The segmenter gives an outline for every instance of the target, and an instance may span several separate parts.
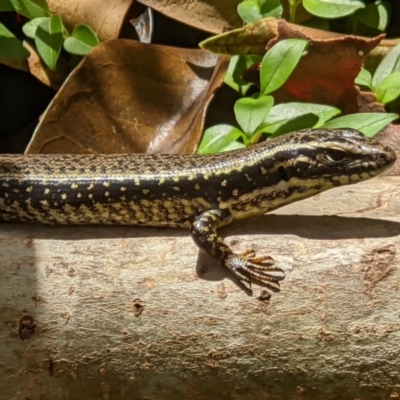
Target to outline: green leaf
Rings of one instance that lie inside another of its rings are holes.
[[[30,52],[23,46],[22,42],[17,39],[4,25],[0,23],[0,57],[8,58],[13,59],[19,59],[26,58],[30,56]]]
[[[226,146],[221,148],[220,151],[221,152],[230,151],[240,149],[246,147],[246,146],[244,143],[236,141],[232,142]]]
[[[399,117],[397,114],[391,113],[359,113],[344,116],[334,119],[325,123],[323,127],[328,128],[334,129],[339,128],[349,128],[356,129],[360,131],[367,136],[371,137],[375,135],[386,126]]]
[[[87,54],[96,46],[100,43],[100,42],[96,34],[92,29],[85,25],[78,25],[73,31],[70,37],[65,40],[64,45],[64,49],[68,52],[72,54],[85,56]]]
[[[288,131],[287,129],[292,129],[292,120],[299,122],[299,126],[308,123],[314,122],[314,124],[306,127],[319,127],[334,116],[340,114],[340,109],[331,106],[308,103],[293,102],[293,103],[280,104],[273,107],[264,121],[262,125],[262,131],[264,132],[273,134]],[[314,117],[307,117],[311,114],[317,116],[318,120],[315,121]]]
[[[243,71],[247,69],[253,65],[261,62],[263,56],[240,56],[236,55],[231,57],[228,69],[224,79],[224,83],[225,83],[238,92],[243,96],[252,84],[245,81],[241,79]]]
[[[239,124],[243,131],[248,137],[255,133],[259,125],[264,121],[273,105],[274,99],[270,96],[263,96],[256,99],[248,97],[242,98],[236,101],[234,108],[235,116]]]
[[[10,0],[16,12],[28,18],[48,17],[51,16],[46,0]]]
[[[22,28],[23,32],[26,36],[31,38],[33,39],[35,38],[36,30],[38,26],[42,21],[51,19],[48,17],[41,17],[39,18],[35,18],[31,20],[24,24]]]
[[[197,151],[198,154],[205,154],[214,153],[227,150],[231,148],[232,143],[236,141],[240,137],[246,140],[245,135],[239,129],[229,125],[223,124],[213,126],[205,130],[202,140]]]
[[[378,66],[375,72],[372,81],[373,88],[377,88],[387,76],[396,71],[400,71],[400,44],[398,44],[387,54]]]
[[[62,22],[59,16],[54,16],[50,18],[43,20],[37,27],[35,37],[35,41],[36,47],[40,55],[45,63],[50,69],[50,70],[55,71],[58,58],[62,47],[63,37],[63,27]]]
[[[308,44],[308,41],[297,39],[286,39],[275,44],[265,55],[262,61],[260,73],[261,93],[264,95],[272,92],[276,90],[284,84],[296,66]]]
[[[312,113],[305,113],[286,121],[271,133],[271,137],[276,137],[290,132],[297,131],[304,129],[311,128],[315,127],[319,121],[319,117]],[[263,130],[265,133],[267,132]]]
[[[343,17],[354,13],[357,9],[364,8],[365,4],[359,0],[303,0],[303,5],[306,10],[312,14],[319,17],[326,18],[330,19]]]
[[[280,18],[282,12],[282,8],[281,4],[279,0],[246,0],[238,4],[237,11],[242,20],[248,23],[252,23],[264,18],[269,17]]]
[[[329,20],[321,18],[314,16],[309,20],[302,22],[302,25],[305,26],[316,29],[328,31],[330,30],[329,21]]]
[[[361,21],[365,25],[369,27],[377,29],[383,31],[386,29],[389,19],[388,10],[386,6],[379,1],[373,4],[369,4],[364,8],[357,11],[356,15],[357,19]]]
[[[375,92],[378,101],[383,104],[386,104],[396,99],[400,94],[400,72],[394,72],[383,80]]]
[[[38,26],[42,21],[51,19],[48,17],[43,17],[39,18],[35,18],[29,21],[23,25],[22,29],[25,35],[30,38],[34,39],[36,34],[36,30]],[[67,31],[64,25],[63,26],[63,37],[65,38],[69,36]]]
[[[368,87],[368,88],[372,89],[372,78],[370,72],[364,68],[361,68],[361,69],[358,75],[355,80],[355,84]]]
[[[248,0],[246,1],[242,1],[244,2],[238,4],[237,8],[237,12],[242,20],[247,23],[251,23],[256,21],[260,19],[260,11],[257,0]]]
[[[14,11],[14,7],[11,2],[10,0],[0,0],[0,12]]]

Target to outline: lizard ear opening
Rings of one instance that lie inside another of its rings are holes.
[[[281,165],[278,169],[278,173],[280,177],[280,179],[286,181],[286,182],[289,181],[289,177],[284,167],[282,166]]]

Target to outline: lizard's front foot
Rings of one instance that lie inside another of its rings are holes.
[[[256,257],[254,251],[249,251],[241,255],[235,254],[229,254],[225,260],[225,265],[233,274],[237,278],[243,283],[250,288],[251,286],[251,280],[264,286],[275,292],[280,292],[280,287],[279,282],[285,278],[285,274],[283,270],[277,267],[273,267],[274,261],[271,257],[267,256],[263,257]]]

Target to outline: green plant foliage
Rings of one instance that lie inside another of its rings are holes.
[[[87,54],[96,46],[100,43],[98,38],[94,31],[85,25],[78,25],[73,31],[70,37],[67,38],[64,42],[64,49],[72,54],[79,55],[83,56]]]
[[[387,125],[399,117],[397,114],[391,113],[360,113],[340,117],[327,122],[324,125],[325,128],[335,129],[340,128],[351,128],[359,130],[367,136],[371,137],[375,135]]]
[[[312,28],[322,30],[329,31],[329,20],[317,17],[313,17],[302,24],[303,25]]]
[[[43,21],[48,19],[48,17],[41,17],[39,18],[35,18],[29,21],[23,25],[22,29],[24,34],[28,37],[35,40],[36,30],[39,24]]]
[[[234,110],[237,121],[241,129],[228,125],[217,125],[206,130],[199,148],[198,153],[203,154],[229,150],[246,146],[259,141],[261,135],[266,135],[267,139],[291,132],[309,128],[351,128],[359,130],[368,136],[373,136],[391,122],[398,118],[398,114],[372,113],[354,114],[332,119],[340,114],[340,110],[332,106],[308,103],[293,102],[273,106],[274,100],[270,93],[276,90],[285,83],[296,66],[307,45],[307,41],[296,39],[287,39],[279,42],[272,47],[262,59],[260,70],[261,91],[256,95],[239,99],[235,104]],[[396,72],[380,84],[381,101],[390,101],[395,98],[395,90],[400,90],[400,73]],[[241,68],[249,68],[254,60],[250,58],[244,57],[240,64],[238,57],[232,64],[229,70],[231,74],[235,73],[237,77],[241,77]],[[372,78],[370,73],[363,68],[356,80],[357,84],[372,87]],[[399,60],[395,55],[397,50],[388,55],[391,62],[385,61],[385,71],[392,71]],[[235,78],[231,77],[227,79],[236,84]]]
[[[322,125],[333,117],[340,114],[340,110],[332,106],[308,103],[293,102],[291,103],[280,104],[273,106],[267,117],[263,122],[261,128],[263,132],[271,134],[275,136],[295,130],[302,129],[322,126]],[[313,114],[313,118],[309,116]],[[295,124],[299,122],[298,126]]]
[[[280,18],[282,11],[282,6],[279,0],[245,0],[238,4],[237,11],[239,15],[245,23],[250,23],[254,22],[263,18],[269,17]]]
[[[69,52],[74,55],[85,55],[94,47],[100,43],[94,31],[84,25],[80,25],[75,28],[70,39],[67,30],[58,16],[52,16],[49,10],[46,0],[0,0],[0,11],[14,11],[30,19],[22,28],[25,35],[34,40],[39,54],[42,58],[44,62],[51,70],[55,70],[58,58],[65,38],[67,42],[64,47]],[[23,48],[22,43],[13,35],[3,27],[0,31],[0,51],[4,58],[24,58],[29,56],[29,52]]]
[[[62,47],[63,39],[63,27],[61,19],[58,15],[42,20],[36,29],[35,38],[35,44],[38,51],[43,60],[50,70],[55,71],[58,58]]]
[[[365,7],[364,2],[359,0],[303,0],[303,5],[306,10],[312,14],[319,17],[332,19],[333,18],[339,18],[347,16],[354,13],[357,10]]]
[[[263,57],[260,69],[260,92],[257,97],[239,99],[234,106],[235,116],[241,129],[227,125],[221,125],[209,128],[204,135],[199,152],[214,152],[228,149],[231,140],[241,140],[230,144],[235,148],[257,142],[263,133],[269,138],[290,132],[308,128],[351,128],[359,130],[368,136],[373,136],[391,122],[400,117],[396,114],[374,113],[354,114],[336,118],[341,112],[338,108],[325,105],[306,103],[292,103],[273,105],[274,99],[270,94],[280,88],[287,80],[299,61],[308,44],[306,40],[286,39],[275,44]],[[296,9],[301,3],[310,14],[316,16],[307,22],[308,26],[324,29],[329,28],[328,19],[347,17],[347,26],[354,31],[385,30],[389,20],[390,8],[386,0],[375,0],[372,4],[359,0],[288,0],[289,12],[291,22],[295,22]],[[400,45],[398,45],[384,58],[373,76],[363,67],[356,79],[355,83],[373,90],[378,100],[384,104],[391,102],[400,96]],[[258,63],[259,57],[233,56],[225,80],[227,84],[243,95],[251,85],[241,79],[243,71]],[[277,12],[277,0],[243,0],[238,7],[238,13],[246,23],[252,23],[266,16],[268,12]]]
[[[272,96],[263,96],[255,99],[248,97],[242,98],[235,102],[234,108],[235,116],[242,130],[246,135],[247,137],[251,137],[257,130],[260,124],[264,121],[267,116],[273,105],[274,100]]]
[[[355,13],[355,17],[361,22],[368,27],[377,29],[381,31],[385,31],[388,23],[389,19],[388,5],[383,1],[379,0],[372,4],[368,4],[365,8],[360,9]]]
[[[0,12],[14,11],[14,8],[10,0],[0,0]]]
[[[277,15],[282,13],[282,9],[279,7],[280,3],[287,7],[287,11],[290,22],[299,24],[318,29],[326,30],[330,31],[330,20],[339,19],[343,20],[338,25],[343,33],[357,34],[363,36],[373,36],[380,32],[385,32],[390,18],[391,9],[389,0],[280,0],[243,0],[238,6],[238,13],[245,23],[252,23],[268,16],[279,18]],[[314,17],[304,19],[304,12],[296,13],[300,5]],[[295,20],[300,17],[300,21]]]
[[[51,15],[47,4],[46,0],[9,0],[13,6],[15,11],[20,14],[30,19],[34,18],[43,17],[48,17]]]
[[[262,61],[260,75],[261,92],[263,95],[268,94],[276,90],[284,84],[296,66],[299,61],[301,56],[308,45],[308,41],[297,39],[286,39],[275,44],[265,55]]]
[[[199,147],[197,151],[198,154],[206,154],[213,153],[230,150],[234,148],[240,148],[245,147],[243,143],[236,142],[237,139],[241,138],[247,140],[246,136],[238,129],[232,126],[226,124],[222,124],[213,126],[205,130],[202,140]]]
[[[252,97],[247,97],[240,99],[235,103],[234,110],[237,121],[242,130],[228,125],[219,125],[206,130],[198,150],[199,153],[219,151],[240,147],[256,142],[264,131],[266,125],[275,125],[269,132],[279,134],[278,129],[284,130],[283,121],[278,119],[278,115],[283,115],[286,122],[290,107],[286,110],[280,106],[273,107],[273,97],[265,94],[280,87],[286,80],[294,69],[308,43],[307,41],[296,39],[287,39],[278,43],[263,57],[260,71],[264,71],[264,84],[265,93]],[[317,124],[321,120],[318,115],[310,115],[314,112],[324,115],[330,112],[335,116],[336,110],[332,111],[333,107],[315,105],[315,107],[305,106],[299,111],[302,106],[294,107],[297,112],[289,122],[299,129]],[[283,65],[285,59],[288,65],[284,65],[284,74],[279,74],[266,72],[268,67],[274,71]],[[273,109],[277,110],[276,119],[267,120],[269,115]],[[242,143],[232,145],[232,140],[241,139]],[[273,57],[268,57],[272,53]]]
[[[30,53],[23,45],[4,25],[0,23],[0,57],[8,58],[13,59],[21,59],[29,57]]]
[[[378,66],[374,74],[372,81],[372,86],[375,88],[379,87],[383,80],[392,73],[400,70],[400,44],[398,44],[387,54]]]
[[[388,53],[378,66],[373,76],[366,70],[362,68],[355,81],[356,84],[367,87],[372,90],[379,102],[383,104],[390,103],[400,96],[400,45],[397,45]]]
[[[372,77],[369,71],[364,68],[361,68],[360,72],[356,78],[355,81],[356,84],[359,85],[367,87],[371,89],[372,89]]]
[[[236,56],[231,57],[230,62],[228,69],[224,78],[224,82],[243,96],[247,91],[252,85],[252,84],[245,81],[241,78],[242,72],[250,67],[255,64],[262,62],[262,56],[240,56],[236,55]]]
[[[379,102],[383,104],[386,104],[394,100],[400,96],[400,71],[394,72],[385,78],[378,87],[375,92],[376,97]]]
[[[291,119],[287,121],[274,131],[269,137],[270,138],[280,136],[284,134],[305,129],[314,128],[312,127],[316,126],[319,120],[318,116],[312,113],[307,113]]]

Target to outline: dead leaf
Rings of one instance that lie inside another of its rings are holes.
[[[353,83],[362,66],[365,56],[380,43],[384,35],[369,39],[352,36],[347,36],[330,39],[315,39],[307,36],[288,25],[285,21],[280,21],[278,29],[278,36],[268,42],[267,50],[280,40],[288,38],[297,38],[309,40],[309,45],[307,51],[289,78],[281,88],[274,93],[275,101],[280,103],[294,101],[310,102],[330,105],[340,108],[344,114],[348,114],[358,112],[357,98],[358,90]]]
[[[232,30],[207,39],[200,43],[200,47],[204,49],[217,54],[236,55],[264,55],[270,40],[277,39],[280,29],[282,32],[282,23],[284,23],[284,30],[289,29],[297,35],[301,37],[308,37],[316,40],[323,39],[332,39],[345,37],[346,35],[316,29],[290,23],[270,17],[268,17],[246,25],[244,27]],[[393,47],[393,42],[389,44]]]
[[[232,30],[210,38],[205,40],[199,44],[200,47],[216,54],[235,55],[264,55],[266,51],[266,47],[269,41],[275,38],[278,34],[278,28],[279,20],[272,18],[265,18],[252,24],[248,24],[241,28]]]
[[[42,60],[37,51],[35,47],[28,42],[24,42],[24,46],[27,47],[31,54],[27,61],[28,61],[28,66],[29,72],[44,84],[57,90],[59,89],[66,79],[71,71],[70,65],[68,61],[64,58],[60,57],[57,63],[57,67],[54,72],[49,69]]]
[[[245,25],[244,27],[232,30],[207,39],[200,43],[200,47],[204,49],[217,54],[234,55],[264,55],[269,41],[277,37],[280,24],[284,23],[292,30],[314,40],[327,39],[336,39],[346,37],[355,37],[347,35],[316,29],[290,23],[270,17]],[[395,46],[400,43],[399,39],[384,39],[377,47],[373,49],[366,59],[369,65],[377,65],[388,52]],[[370,39],[359,36],[356,38],[368,40]]]
[[[182,0],[178,1],[174,0],[141,0],[140,3],[148,6],[169,17],[201,30],[216,34],[222,32],[227,27],[238,27],[244,25],[237,13],[237,6],[242,0]]]
[[[272,18],[266,18],[239,30],[232,31],[207,40],[201,43],[201,47],[217,53],[246,54],[263,54],[279,41],[289,38],[295,38],[307,40],[309,44],[307,51],[285,84],[273,94],[276,103],[281,103],[294,101],[309,102],[330,105],[340,108],[344,114],[358,112],[357,99],[358,91],[353,83],[360,70],[366,55],[380,43],[384,34],[372,39],[334,34],[332,39],[315,37],[311,35],[319,35],[320,31],[289,24],[285,21]],[[257,65],[250,68],[243,77],[247,81],[258,84],[259,78],[258,67]]]
[[[118,38],[121,29],[123,25],[128,12],[133,2],[132,0],[109,0],[105,2],[99,2],[95,3],[91,0],[71,0],[67,1],[59,0],[48,0],[48,4],[52,13],[60,16],[70,33],[79,24],[85,24],[89,26],[94,30],[101,40],[106,40]],[[5,64],[14,68],[29,72],[43,83],[58,90],[70,72],[70,66],[68,61],[62,57],[58,59],[56,72],[52,72],[41,60],[37,53],[36,49],[30,43],[25,41],[24,46],[30,51],[31,55],[27,60],[16,60],[0,59],[0,63]]]
[[[0,64],[2,64],[10,67],[16,69],[26,72],[29,72],[29,68],[27,59],[18,59],[6,58],[0,57]]]
[[[26,152],[33,153],[194,153],[202,134],[206,109],[216,90],[221,84],[229,61],[224,57],[216,56],[201,50],[192,50],[145,44],[128,40],[115,40],[102,43],[91,52],[74,71],[56,96],[43,117]]]
[[[51,12],[61,17],[65,26],[71,32],[76,25],[85,24],[91,27],[97,34],[101,41],[119,38],[119,34],[128,12],[134,0],[111,0],[103,1],[83,0],[48,0],[48,4]]]
[[[0,58],[0,63],[22,71],[30,73],[42,83],[56,90],[60,88],[62,84],[70,72],[70,67],[68,61],[62,58],[58,60],[56,72],[51,71],[44,63],[39,56],[35,47],[28,41],[23,42],[24,47],[28,49],[31,55],[26,59],[12,59]]]

